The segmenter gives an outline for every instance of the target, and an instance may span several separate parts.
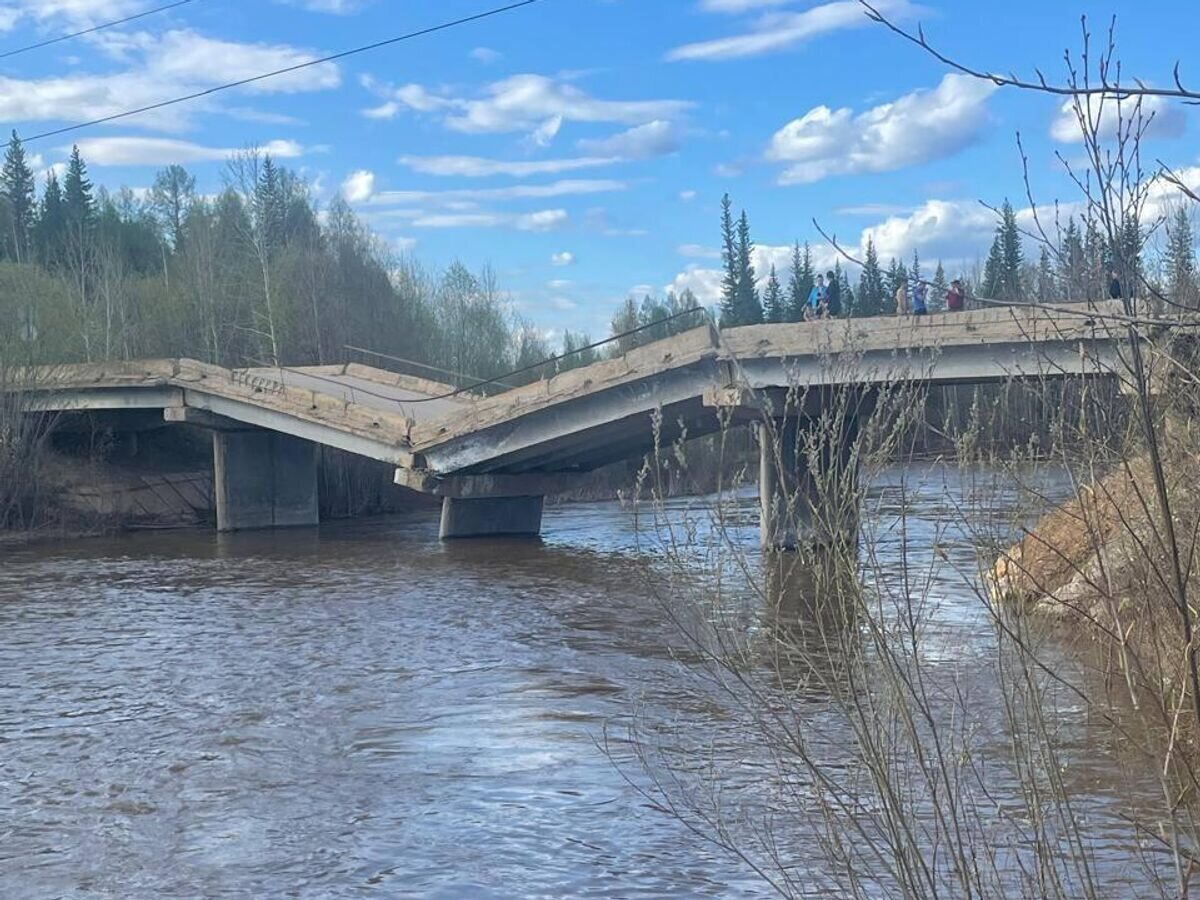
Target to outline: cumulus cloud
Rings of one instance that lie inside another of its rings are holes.
[[[680,147],[680,140],[676,126],[672,122],[665,120],[656,120],[602,139],[590,139],[578,141],[580,151],[599,156],[619,157],[623,159],[642,159],[665,155],[676,152]]]
[[[207,146],[176,139],[129,136],[81,139],[77,143],[81,154],[90,166],[152,166],[226,160],[240,152],[244,152],[246,148],[227,148]],[[301,157],[309,150],[293,140],[273,140],[257,147],[263,154],[282,159]],[[67,152],[71,148],[63,147],[60,151]]]
[[[1123,122],[1125,131],[1130,131],[1131,123],[1140,113],[1137,100],[1119,100],[1112,96],[1103,98],[1093,97],[1085,108],[1085,121],[1098,127],[1100,137],[1110,140],[1117,137]],[[1148,124],[1145,133],[1147,137],[1173,138],[1181,136],[1186,131],[1186,117],[1181,105],[1162,97],[1146,97],[1141,100],[1140,114]],[[1083,142],[1083,135],[1073,101],[1068,100],[1061,105],[1051,125],[1051,136],[1055,141],[1066,144]],[[1132,130],[1138,130],[1135,123]]]
[[[151,104],[172,96],[196,92],[221,83],[314,60],[314,54],[283,44],[243,43],[212,39],[191,30],[173,30],[161,35],[137,34],[105,38],[104,51],[128,65],[123,71],[101,75],[86,73],[38,79],[0,77],[0,120],[11,121],[85,120],[118,113],[134,107]],[[309,92],[336,88],[340,83],[340,69],[329,62],[235,90],[256,94]],[[131,124],[177,129],[184,127],[197,112],[218,108],[212,98],[200,98],[190,103],[152,112],[130,119]]]
[[[918,90],[858,114],[848,108],[815,107],[774,134],[767,152],[768,159],[789,164],[779,178],[780,184],[807,184],[837,175],[892,171],[952,155],[974,142],[989,120],[985,102],[996,89],[993,84],[957,74],[948,74],[934,90]]]
[[[696,60],[715,61],[755,56],[787,49],[817,36],[872,24],[861,4],[855,0],[835,0],[798,12],[772,12],[758,18],[745,33],[684,45],[667,52],[667,59],[674,61]],[[720,1],[707,4],[708,9],[726,12],[746,12],[777,5],[759,0]],[[879,11],[897,19],[910,16],[916,8],[907,0],[876,0],[875,5]]]
[[[361,203],[370,199],[375,191],[375,174],[368,170],[359,170],[352,173],[343,181],[341,191],[346,200],[351,203]]]
[[[546,174],[556,174],[583,169],[611,165],[622,160],[610,157],[588,157],[517,161],[500,160],[470,156],[406,156],[399,159],[400,164],[415,171],[428,175],[478,178],[500,176],[521,178]]]
[[[574,254],[568,251],[562,251],[552,255],[551,260],[551,264],[556,267],[567,267],[573,265],[576,260]]]
[[[702,266],[698,264],[689,264],[683,271],[677,274],[671,284],[665,286],[664,290],[679,293],[690,289],[703,305],[713,305],[721,299],[722,285],[724,274],[722,269]],[[776,269],[781,282],[790,270],[793,247],[789,245],[760,245],[755,247],[753,261],[760,291],[765,285],[773,265]],[[832,269],[838,257],[832,248],[813,247],[814,264],[818,270]]]
[[[414,83],[395,88],[366,78],[363,83],[386,102],[364,113],[374,118],[390,118],[405,110],[421,113],[438,113],[446,128],[469,134],[557,132],[563,122],[598,123],[638,125],[661,119],[674,119],[692,107],[692,103],[676,100],[608,100],[596,98],[569,82],[534,74],[519,74],[485,86],[481,97],[467,97],[431,90]]]

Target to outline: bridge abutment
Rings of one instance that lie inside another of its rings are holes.
[[[468,499],[447,496],[443,500],[440,530],[440,536],[442,540],[467,538],[517,536],[535,537],[540,534],[544,503],[544,496],[489,497]]]
[[[317,476],[317,446],[311,442],[279,433],[263,430],[213,431],[214,487],[217,515],[217,530],[223,532],[274,528],[313,526],[319,524]]]
[[[758,424],[757,431],[760,454],[759,491],[761,513],[760,534],[762,548],[773,551],[792,551],[805,547],[824,548],[857,542],[858,520],[857,462],[853,450],[858,430],[857,417],[824,418],[786,417]]]

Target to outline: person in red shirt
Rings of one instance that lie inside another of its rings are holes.
[[[961,311],[964,307],[965,294],[962,283],[959,279],[955,279],[951,283],[950,287],[946,295],[946,308],[950,311]]]

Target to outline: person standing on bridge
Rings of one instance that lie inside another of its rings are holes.
[[[926,297],[927,299],[927,288],[925,282],[918,280],[914,280],[912,292],[911,313],[916,316],[924,316],[927,312]]]
[[[951,283],[950,287],[946,295],[946,308],[950,311],[960,311],[964,309],[965,294],[963,285],[960,279],[954,279]]]
[[[1110,299],[1117,300],[1124,298],[1122,287],[1116,270],[1110,271],[1109,291]]]
[[[907,279],[900,279],[895,292],[896,316],[908,315],[909,310],[909,297]]]
[[[827,290],[823,276],[818,274],[809,295],[806,313],[806,318],[813,319],[822,318],[827,310]]]
[[[838,318],[841,314],[841,296],[840,291],[841,287],[838,279],[833,271],[828,271],[826,278],[826,290],[827,294],[825,316],[827,318]]]

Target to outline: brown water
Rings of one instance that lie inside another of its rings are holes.
[[[0,890],[2,898],[757,896],[770,894],[762,880],[647,802],[598,746],[606,730],[622,730],[635,710],[649,723],[686,721],[696,746],[744,766],[748,754],[738,717],[712,697],[699,697],[676,632],[645,585],[631,516],[614,503],[560,507],[547,513],[544,542],[438,542],[433,514],[326,526],[318,530],[224,536],[197,532],[155,533],[0,550]],[[933,579],[940,609],[927,654],[957,664],[985,650],[992,634],[973,594],[951,570]],[[1116,790],[1107,760],[1080,731],[1080,769],[1097,835],[1096,854],[1114,879],[1137,878],[1118,839]],[[909,539],[930,546],[946,516],[944,498],[962,499],[972,486],[937,472],[921,476],[911,504]],[[896,510],[886,480],[873,490],[876,521],[885,533]],[[954,528],[938,539],[958,564],[972,565],[974,551]],[[755,544],[754,498],[747,497],[740,541]],[[881,553],[899,553],[894,538],[885,538]],[[989,724],[1004,743],[999,717]]]

